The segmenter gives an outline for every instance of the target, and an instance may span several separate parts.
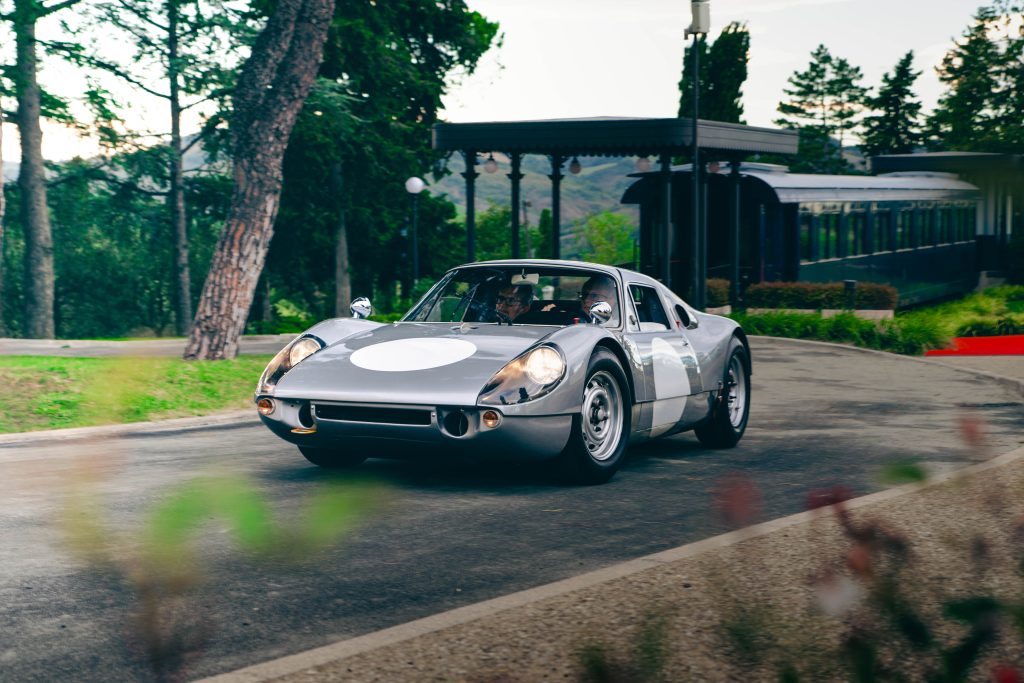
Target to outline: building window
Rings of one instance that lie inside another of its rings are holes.
[[[808,213],[801,213],[799,216],[799,240],[800,260],[804,263],[813,261],[811,233],[812,235],[813,216]]]
[[[875,214],[874,227],[874,243],[872,251],[875,252],[888,251],[892,249],[890,242],[891,218],[892,212],[888,210],[880,210]]]
[[[839,214],[824,214],[819,217],[818,226],[818,232],[819,236],[818,245],[818,259],[829,259],[838,257],[838,240],[839,218]]]
[[[867,223],[865,214],[861,212],[849,214],[847,218],[847,255],[852,256],[869,253],[867,246]]]
[[[911,244],[911,212],[908,210],[899,210],[896,214],[896,236],[894,248],[898,249],[903,249],[910,248]]]

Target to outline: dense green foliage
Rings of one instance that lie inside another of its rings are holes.
[[[361,0],[339,0],[318,81],[296,125],[285,160],[285,185],[265,273],[276,296],[288,299],[316,318],[334,315],[334,256],[338,223],[344,218],[347,231],[353,296],[370,295],[377,310],[389,311],[398,306],[395,281],[411,288],[410,199],[403,186],[409,176],[426,177],[440,167],[441,156],[431,149],[430,130],[453,72],[471,73],[480,57],[497,39],[497,25],[468,9],[462,0],[405,0],[372,4]],[[454,222],[454,205],[428,191],[420,194],[418,229],[421,275],[432,276],[465,259],[463,229]]]
[[[780,282],[769,282],[751,285],[744,293],[744,302],[747,306],[761,308],[820,309],[840,309],[848,307],[844,283]],[[865,282],[857,283],[855,292],[854,309],[895,309],[898,299],[898,291],[890,285]]]
[[[207,414],[215,411],[250,407],[255,385],[270,356],[240,356],[237,360],[216,362],[185,362],[178,359],[139,358],[85,358],[0,356],[0,380],[19,400],[6,402],[0,409],[0,433],[142,421],[153,419]]]
[[[742,312],[734,313],[731,317],[737,320],[748,334],[754,334],[837,342],[907,354],[919,354],[929,349],[946,347],[953,336],[1024,333],[1019,326],[1024,325],[1024,286],[1002,286],[992,288],[956,300],[896,313],[894,320],[876,321],[863,320],[846,313],[827,318],[817,314],[766,313],[753,315]]]
[[[753,315],[738,311],[730,316],[742,325],[744,331],[750,334],[825,341],[842,343],[905,354],[922,354],[925,350],[944,347],[950,341],[935,321],[923,318],[897,318],[891,321],[879,322],[861,319],[849,312],[827,318],[818,314],[770,313]]]
[[[1024,153],[1024,55],[1024,37],[1014,24],[1024,18],[1024,8],[1019,3],[998,0],[992,4],[978,9],[973,23],[945,56],[939,69],[940,80],[948,87],[928,121],[932,147],[938,149]]]
[[[844,58],[834,57],[823,43],[812,52],[811,61],[805,70],[796,72],[790,77],[788,87],[783,90],[788,98],[779,104],[778,110],[783,116],[775,122],[780,126],[800,130],[801,136],[798,153],[791,166],[796,172],[838,173],[850,170],[842,155],[845,139],[858,125],[866,97],[866,90],[860,83],[862,76],[860,68],[852,65]]]
[[[154,183],[153,174],[162,174],[167,167],[162,163],[162,148],[116,158],[117,173],[134,178],[136,183],[106,182],[104,173],[98,176],[92,164],[78,160],[52,167],[60,179],[52,184],[48,196],[53,224],[56,273],[55,321],[57,336],[65,338],[111,337],[171,333],[173,326],[172,290],[174,279],[173,235],[163,198],[137,189]],[[205,273],[212,249],[226,211],[230,179],[216,175],[192,175],[186,181],[191,237],[192,278],[197,292]],[[21,264],[24,242],[20,231],[8,230],[5,235],[3,261],[5,291],[4,326],[10,336],[20,336],[24,325],[22,299],[24,290]],[[9,225],[18,223],[17,185],[7,184]]]
[[[921,105],[912,92],[912,86],[921,72],[913,69],[914,52],[910,51],[897,63],[892,72],[884,75],[882,84],[877,93],[866,98],[866,106],[876,114],[865,117],[863,124],[863,148],[866,154],[873,156],[885,154],[902,154],[912,152],[921,141],[920,120]]]
[[[585,220],[581,226],[579,254],[581,260],[611,265],[632,265],[635,259],[635,240],[636,230],[627,216],[611,212],[603,212]]]
[[[726,26],[716,39],[709,45],[706,39],[697,42],[700,65],[699,94],[700,118],[711,120],[738,123],[743,123],[742,87],[747,78],[750,46],[750,34],[745,24],[733,22]],[[691,44],[685,48],[682,77],[679,83],[680,97],[678,116],[682,118],[693,117],[693,69]]]

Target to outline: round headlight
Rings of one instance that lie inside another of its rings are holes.
[[[289,352],[289,365],[293,367],[306,358],[321,349],[321,345],[314,339],[306,337],[300,340],[293,345]]]
[[[534,351],[526,358],[525,371],[530,380],[541,385],[546,385],[556,381],[562,376],[565,366],[561,356],[555,349],[548,347],[540,347]]]

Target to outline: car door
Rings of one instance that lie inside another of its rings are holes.
[[[643,361],[646,400],[650,409],[643,413],[650,418],[650,435],[655,436],[667,432],[686,419],[688,397],[701,392],[702,387],[697,357],[686,336],[685,325],[675,316],[670,314],[656,287],[644,283],[631,282],[627,284],[628,291],[627,302],[632,308],[626,328],[626,337],[634,343]]]

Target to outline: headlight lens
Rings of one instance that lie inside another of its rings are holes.
[[[311,336],[304,336],[295,340],[278,352],[265,369],[260,379],[257,389],[257,396],[271,393],[281,377],[301,361],[324,347],[324,343],[318,338]]]
[[[566,364],[562,353],[555,346],[541,346],[522,355],[510,362],[491,378],[479,396],[478,403],[488,405],[511,405],[528,402],[544,396],[556,387],[566,374]]]
[[[321,349],[321,345],[314,339],[307,337],[299,340],[292,345],[288,355],[289,365],[293,367],[306,358]]]
[[[541,385],[550,384],[560,378],[565,368],[565,364],[559,353],[550,347],[540,347],[529,354],[526,359],[525,368],[526,373],[530,380]]]

